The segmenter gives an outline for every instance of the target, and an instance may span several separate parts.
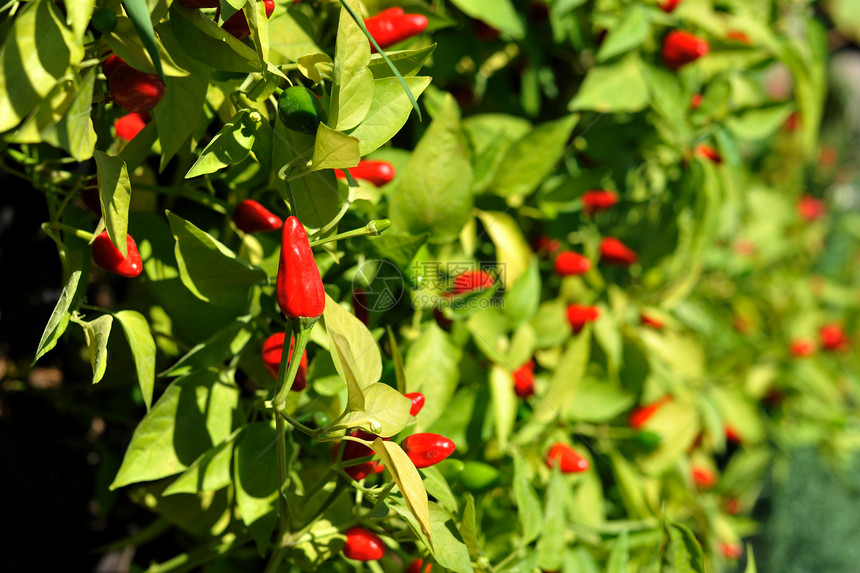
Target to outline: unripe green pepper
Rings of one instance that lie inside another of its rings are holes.
[[[662,436],[655,432],[647,430],[636,432],[635,440],[637,444],[649,450],[657,449],[662,443]]]
[[[435,467],[448,482],[451,483],[462,473],[465,464],[461,460],[449,458],[438,463]]]
[[[315,136],[319,123],[327,121],[327,115],[320,104],[316,95],[310,90],[302,86],[292,86],[284,90],[280,97],[278,104],[278,112],[282,121],[288,129]]]
[[[92,16],[91,22],[94,29],[103,34],[108,34],[115,29],[117,22],[116,14],[108,8],[102,7],[95,11]]]
[[[485,463],[476,461],[467,461],[462,472],[459,477],[461,483],[467,490],[475,492],[485,489],[497,483],[500,476],[499,471],[495,467]]]

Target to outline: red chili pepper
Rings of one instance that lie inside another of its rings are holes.
[[[789,349],[792,356],[796,358],[800,358],[814,355],[816,350],[814,342],[806,339],[791,341]]]
[[[343,453],[341,457],[342,462],[374,455],[374,451],[370,448],[362,444],[352,441],[347,440],[335,446],[332,451],[332,461],[336,460],[339,448],[343,447]],[[355,480],[358,481],[374,473],[378,473],[384,469],[383,465],[374,459],[363,463],[343,468],[346,473]],[[378,436],[359,430],[354,430],[348,435],[368,441],[373,441]]]
[[[247,199],[240,202],[235,208],[232,214],[232,220],[240,230],[246,233],[255,233],[275,230],[280,229],[283,225],[283,221],[276,215],[254,200]]]
[[[383,49],[419,34],[425,30],[428,24],[428,19],[422,14],[405,14],[403,9],[399,7],[391,7],[364,21],[365,26],[370,34]],[[371,46],[374,52],[376,47]]]
[[[266,368],[275,380],[277,380],[281,361],[284,341],[286,334],[282,332],[271,334],[264,342],[262,349],[262,359]],[[301,391],[305,389],[306,385],[308,365],[308,359],[306,351],[304,351],[300,360],[299,368],[291,389],[293,391]],[[295,338],[291,337],[288,360],[292,360],[295,343]]]
[[[640,320],[642,325],[648,326],[657,330],[662,330],[665,326],[663,322],[657,319],[644,314],[640,315]]]
[[[306,231],[295,215],[286,219],[283,227],[281,251],[276,283],[276,298],[281,311],[290,319],[319,317],[323,313],[325,305],[325,292],[318,268],[315,262]]]
[[[142,72],[132,67],[114,55],[104,63],[103,69],[107,77],[111,95],[115,103],[130,112],[146,112],[155,107],[161,100],[165,92],[165,85],[157,75]]]
[[[748,45],[751,43],[748,35],[743,32],[735,30],[729,30],[726,35],[727,39],[732,40]]]
[[[696,147],[695,151],[699,156],[709,160],[716,164],[721,164],[723,160],[721,154],[717,150],[710,146],[705,144],[701,144]]]
[[[535,364],[534,360],[530,360],[514,372],[514,390],[518,397],[525,399],[535,394],[534,381],[534,368]]]
[[[738,444],[742,441],[740,436],[734,428],[731,425],[727,424],[724,427],[724,432],[726,440],[730,442]]]
[[[377,187],[381,187],[393,180],[396,174],[394,168],[390,163],[385,161],[365,160],[361,160],[357,166],[347,169],[355,179],[360,179],[368,181]],[[345,179],[346,175],[344,171],[340,169],[335,169],[335,175],[339,178]]]
[[[740,513],[742,508],[740,501],[736,498],[731,498],[726,502],[725,507],[726,511],[730,514],[735,515]]]
[[[706,55],[709,51],[709,45],[707,41],[684,31],[678,30],[672,30],[665,38],[663,45],[662,53],[665,64],[671,69],[676,70]]]
[[[600,211],[606,210],[618,203],[618,197],[617,192],[605,190],[594,190],[586,192],[582,196],[583,206],[586,213],[591,216]]]
[[[450,456],[455,450],[455,446],[454,442],[443,436],[432,433],[420,433],[409,436],[402,441],[401,445],[404,451],[417,468],[423,468],[428,467],[440,462]]]
[[[827,213],[827,207],[824,201],[808,195],[802,196],[797,205],[798,212],[804,220],[810,222],[824,217]]]
[[[843,351],[848,349],[849,341],[847,336],[842,328],[835,324],[829,324],[822,327],[819,331],[819,335],[822,346],[825,350],[838,351]]]
[[[694,110],[698,109],[701,105],[703,99],[703,95],[701,94],[694,94],[691,99],[691,101],[690,105],[692,110]]]
[[[381,538],[372,532],[361,527],[355,526],[346,531],[346,544],[343,550],[343,554],[348,558],[360,561],[373,561],[381,559],[385,555],[386,547]]]
[[[589,466],[589,462],[575,451],[572,447],[566,444],[558,442],[552,446],[546,456],[545,461],[546,465],[551,468],[558,463],[562,473],[576,473],[588,470]]]
[[[720,546],[720,551],[726,558],[734,560],[738,559],[743,556],[744,552],[743,546],[739,544],[735,543],[723,542]]]
[[[693,467],[692,474],[693,480],[696,485],[701,488],[712,488],[716,483],[716,476],[709,469],[700,467]]]
[[[579,333],[584,327],[587,322],[596,321],[599,317],[599,309],[592,306],[582,306],[573,304],[568,306],[567,311],[567,317],[574,333]]]
[[[415,559],[409,566],[406,571],[406,573],[429,573],[432,569],[432,564],[428,564],[425,568],[423,559]]]
[[[453,282],[453,294],[462,294],[470,292],[482,290],[491,287],[494,283],[493,277],[487,272],[480,270],[468,271],[456,277]]]
[[[149,122],[151,118],[147,111],[142,113],[129,113],[119,118],[114,122],[114,126],[117,137],[126,141],[131,141]]]
[[[410,410],[410,415],[413,416],[417,416],[417,415],[423,407],[425,403],[425,396],[421,393],[417,392],[413,392],[404,394],[404,396],[410,399],[412,403]]]
[[[241,9],[235,13],[222,24],[222,29],[229,33],[240,40],[246,38],[250,35],[250,29],[246,18],[243,11]],[[270,18],[274,10],[275,6],[274,0],[264,0],[265,11],[267,18]]]
[[[639,259],[635,252],[630,249],[619,240],[614,238],[604,238],[600,247],[601,261],[610,264],[618,266],[628,266],[636,262]]]
[[[545,235],[541,235],[534,240],[532,245],[533,251],[543,257],[553,256],[560,248],[561,244],[559,240],[551,238]]]
[[[370,316],[367,298],[367,291],[359,287],[354,287],[352,299],[353,305],[353,311],[355,315],[365,326],[369,326],[370,322]]]
[[[681,2],[683,0],[662,0],[659,6],[664,12],[669,13],[673,12]]]
[[[554,261],[554,270],[558,275],[563,277],[577,275],[581,275],[587,272],[591,267],[591,263],[588,258],[572,251],[562,251]]]
[[[656,412],[661,406],[671,400],[671,396],[664,396],[658,400],[647,405],[639,407],[633,410],[629,417],[629,424],[632,429],[640,429]]]
[[[104,231],[95,238],[92,244],[92,253],[93,261],[99,266],[108,271],[122,276],[131,278],[139,276],[143,270],[141,258],[136,244],[131,234],[127,234],[126,244],[127,254],[124,258],[122,253],[114,246],[106,231]]]

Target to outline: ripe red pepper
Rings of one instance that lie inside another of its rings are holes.
[[[574,304],[568,306],[567,311],[567,317],[574,333],[579,333],[584,327],[587,322],[596,321],[599,317],[599,309],[592,306],[582,306]]]
[[[244,11],[240,10],[235,13],[222,24],[222,29],[229,33],[240,40],[246,38],[250,35],[250,30]],[[275,6],[274,0],[264,0],[265,11],[267,18],[270,18],[274,10]]]
[[[669,13],[673,12],[681,2],[683,0],[662,0],[659,6],[664,12]]]
[[[634,263],[638,260],[638,255],[617,239],[608,237],[603,239],[600,247],[601,261],[610,264],[618,266],[628,266]]]
[[[415,559],[409,566],[406,571],[406,573],[429,573],[432,569],[432,564],[428,564],[425,568],[423,559]]]
[[[135,242],[131,234],[127,234],[126,244],[127,254],[124,258],[122,253],[114,246],[106,231],[104,231],[95,238],[92,244],[92,253],[93,261],[99,266],[108,271],[122,276],[131,278],[139,276],[143,270],[142,261]]]
[[[740,513],[742,508],[740,501],[736,498],[731,498],[726,502],[725,507],[726,511],[730,514],[735,515]]]
[[[432,433],[418,433],[407,437],[402,441],[401,445],[404,451],[417,468],[425,468],[436,464],[450,456],[454,451],[456,446],[453,441],[441,435]]]
[[[692,470],[692,475],[694,483],[701,488],[712,488],[716,483],[716,476],[709,469],[700,467],[694,467]]]
[[[735,543],[723,542],[720,546],[720,552],[728,559],[736,560],[743,556],[744,550],[742,545]]]
[[[702,94],[694,94],[691,99],[691,101],[690,106],[692,110],[694,110],[698,109],[701,105],[703,98]]]
[[[560,249],[561,245],[560,241],[556,239],[552,239],[545,235],[541,235],[534,240],[532,246],[533,251],[542,257],[546,257],[553,256]]]
[[[147,111],[142,113],[129,113],[119,118],[114,122],[114,126],[117,137],[126,141],[131,141],[149,122],[152,119]]]
[[[410,410],[410,415],[413,416],[417,416],[417,415],[423,407],[425,403],[425,396],[421,393],[417,392],[413,392],[404,394],[404,396],[410,399],[412,403]]]
[[[335,446],[332,451],[332,460],[336,461],[338,451],[342,446],[343,452],[341,459],[342,462],[374,455],[374,451],[370,448],[362,444],[352,441],[347,440]],[[372,474],[380,472],[384,470],[384,465],[375,460],[371,460],[363,463],[342,468],[354,480],[358,481]],[[370,441],[375,440],[377,436],[360,430],[353,430],[349,435],[363,440]]]
[[[661,406],[671,400],[671,396],[664,396],[656,401],[644,406],[638,407],[629,415],[629,424],[632,429],[640,429],[656,412]]]
[[[493,277],[488,273],[482,270],[466,271],[455,278],[453,282],[453,293],[458,295],[470,292],[482,290],[491,287],[494,283]]]
[[[364,23],[368,31],[380,47],[384,49],[421,33],[425,30],[428,24],[428,19],[422,14],[405,14],[403,9],[399,7],[391,7],[365,20]],[[374,52],[376,47],[371,46]]]
[[[600,211],[606,210],[618,203],[618,197],[617,192],[605,190],[593,190],[583,194],[582,199],[585,212],[591,216]]]
[[[678,30],[672,30],[666,37],[663,44],[662,53],[665,64],[672,70],[676,70],[706,55],[709,51],[709,45],[707,41],[684,31]]]
[[[146,112],[155,107],[161,100],[165,92],[165,85],[157,75],[142,72],[132,67],[114,55],[103,64],[103,69],[107,77],[111,95],[115,103],[130,112]]]
[[[748,35],[743,32],[736,30],[729,30],[726,35],[727,39],[736,41],[743,44],[750,45],[751,43]]]
[[[731,425],[727,424],[724,427],[724,432],[726,440],[730,442],[738,444],[742,441],[740,436],[734,428]]]
[[[373,561],[381,559],[385,555],[386,547],[381,538],[372,532],[361,527],[355,526],[346,531],[346,544],[343,550],[343,554],[348,558],[360,561]]]
[[[534,370],[535,364],[534,360],[530,360],[514,372],[514,390],[518,397],[525,399],[535,394],[534,381]]]
[[[822,327],[819,331],[819,335],[822,347],[826,350],[837,351],[844,351],[848,349],[849,343],[848,337],[840,326],[835,324],[829,324]]]
[[[275,380],[277,380],[283,349],[284,341],[286,334],[282,332],[271,334],[264,342],[262,349],[262,359],[266,368]],[[301,356],[299,369],[291,388],[292,391],[300,391],[305,389],[306,385],[308,365],[308,359],[306,351]],[[292,360],[295,343],[295,338],[291,337],[288,360]]]
[[[591,267],[591,263],[588,258],[572,251],[562,251],[554,261],[554,269],[557,274],[562,277],[577,275],[581,275],[587,272]]]
[[[662,330],[665,326],[663,322],[657,319],[644,314],[640,314],[640,320],[642,325],[648,326],[657,330]]]
[[[716,164],[721,164],[723,160],[721,154],[717,150],[710,146],[704,144],[700,144],[695,149],[696,153],[701,157],[711,161]]]
[[[814,342],[806,339],[802,339],[800,340],[796,340],[791,342],[789,347],[790,353],[794,358],[800,358],[814,355],[816,350]]]
[[[235,208],[232,214],[232,220],[240,230],[246,233],[255,233],[275,230],[280,229],[283,225],[283,221],[276,215],[254,200],[247,199],[240,202]]]
[[[827,207],[824,201],[808,195],[802,196],[797,205],[798,212],[805,221],[810,222],[824,217],[827,213]]]
[[[392,164],[386,161],[366,160],[361,160],[357,166],[347,169],[355,179],[360,179],[368,181],[377,187],[381,187],[393,180],[396,174]],[[345,179],[346,175],[344,171],[340,169],[334,169],[337,178]]]
[[[325,305],[325,292],[318,268],[315,262],[306,231],[295,215],[286,219],[283,227],[282,244],[276,283],[276,298],[281,311],[290,319],[317,318],[323,313]]]
[[[546,456],[545,461],[546,465],[551,468],[558,463],[562,473],[576,473],[588,470],[589,466],[589,462],[575,451],[572,447],[559,441],[552,446]]]

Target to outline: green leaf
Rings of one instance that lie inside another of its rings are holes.
[[[398,391],[384,383],[374,383],[360,389],[363,397],[361,410],[352,410],[342,423],[343,427],[357,427],[383,438],[388,438],[400,433],[410,420],[411,400],[402,395]],[[350,398],[349,403],[354,403]]]
[[[369,255],[388,260],[394,263],[402,272],[406,272],[420,249],[427,241],[429,234],[415,235],[387,232],[377,237],[371,237],[367,240]]]
[[[645,10],[636,5],[634,5],[625,11],[623,17],[617,26],[613,27],[598,51],[596,58],[597,62],[602,63],[616,56],[624,53],[641,45],[650,34],[650,27]]]
[[[94,129],[91,117],[93,93],[96,75],[96,68],[91,68],[84,73],[76,90],[70,106],[51,134],[45,134],[45,140],[68,151],[73,158],[78,161],[85,161],[93,157],[97,136]]]
[[[471,216],[472,202],[471,186],[472,172],[468,157],[468,146],[460,128],[458,112],[454,99],[448,94],[445,107],[441,110],[416,146],[399,186],[392,192],[390,217],[395,228],[414,234],[429,232],[431,242],[446,242],[454,239]]]
[[[150,409],[153,391],[155,375],[155,369],[156,347],[146,318],[138,312],[130,310],[122,310],[113,315],[120,322],[132,353],[139,384],[146,408]]]
[[[369,445],[380,458],[396,483],[411,513],[417,521],[421,531],[432,547],[433,543],[433,535],[431,531],[431,518],[426,490],[420,475],[413,463],[398,444],[377,438]]]
[[[84,35],[90,22],[96,4],[95,0],[80,0],[75,2],[69,2],[64,5],[67,12],[75,38],[76,43],[83,44]]]
[[[275,63],[297,62],[303,56],[311,54],[318,54],[324,52],[316,44],[313,39],[301,25],[297,22],[296,18],[308,19],[301,13],[293,14],[285,10],[275,14],[268,23],[269,33],[270,59]]]
[[[437,500],[444,508],[453,513],[458,511],[458,502],[448,483],[436,467],[433,466],[424,468],[419,471],[423,474],[423,481],[428,494]]]
[[[386,55],[390,61],[404,77],[414,76],[420,69],[436,48],[436,43],[413,50],[404,50],[400,51],[386,52]],[[376,80],[395,76],[388,63],[378,54],[372,54],[368,67]]]
[[[575,97],[568,106],[571,111],[590,110],[606,113],[623,112],[636,112],[644,109],[648,102],[648,86],[645,81],[640,67],[641,61],[638,56],[631,54],[614,64],[598,66],[590,70],[586,76]]]
[[[506,287],[515,283],[528,269],[534,256],[531,249],[515,219],[508,214],[501,212],[477,210],[476,214],[483,224],[485,232],[488,234],[496,249],[496,257],[502,281],[502,286]]]
[[[341,9],[335,51],[329,123],[336,131],[344,131],[358,126],[366,116],[371,106],[374,88],[373,75],[367,68],[370,58],[370,47],[361,28],[346,9]],[[358,2],[354,0],[345,0],[353,10],[358,10]]]
[[[551,379],[550,384],[544,395],[544,399],[537,403],[528,425],[544,425],[557,418],[579,391],[579,385],[585,373],[588,363],[590,352],[591,329],[590,325],[586,325],[584,329],[572,338],[560,359]]]
[[[241,430],[236,430],[226,439],[213,447],[200,456],[163,492],[164,496],[180,493],[190,493],[194,494],[209,491],[216,491],[228,486],[231,482],[231,471],[234,443]]]
[[[470,17],[481,20],[490,26],[516,39],[521,39],[525,37],[525,30],[522,22],[511,0],[452,0],[452,3]]]
[[[124,16],[118,16],[116,25],[113,31],[102,36],[112,51],[132,67],[147,73],[157,73],[156,65],[148,49],[144,44],[131,19]],[[188,71],[174,62],[170,52],[161,43],[157,36],[155,40],[161,65],[167,76],[182,77],[188,75]]]
[[[464,495],[466,502],[462,513],[460,533],[467,548],[470,557],[474,562],[481,556],[481,550],[479,545],[476,515],[475,500],[473,495],[467,492]]]
[[[161,62],[153,28],[146,0],[121,0],[124,6],[154,64],[156,72],[160,77],[164,78],[164,72],[162,68]]]
[[[516,420],[518,400],[514,390],[513,377],[509,367],[493,364],[490,373],[490,394],[496,438],[501,451],[505,451]]]
[[[111,490],[133,483],[160,479],[183,471],[215,444],[222,442],[231,432],[234,411],[238,405],[238,391],[234,385],[220,380],[218,372],[206,369],[176,380],[168,386],[164,393],[136,428],[117,475],[110,487]]]
[[[541,281],[538,257],[531,256],[527,270],[516,281],[512,281],[504,294],[504,311],[510,326],[519,326],[534,318],[539,308],[541,292]]]
[[[335,300],[326,295],[326,300],[323,321],[331,343],[332,357],[339,374],[349,383],[353,381],[361,389],[365,389],[380,380],[382,373],[382,363],[380,351],[376,340],[364,324]],[[364,410],[364,406],[353,405],[350,400],[350,409]]]
[[[186,53],[193,58],[218,70],[247,73],[263,71],[257,52],[219,27],[210,17],[198,9],[183,6],[178,1],[171,5],[170,22],[175,36]]]
[[[580,386],[575,399],[570,402],[565,410],[565,417],[571,420],[600,423],[609,421],[632,407],[636,401],[636,397],[622,388],[606,380],[587,377],[580,382]]]
[[[321,123],[318,128],[315,141],[312,163],[314,170],[356,167],[361,157],[359,150],[359,141],[355,138],[333,130]]]
[[[625,530],[619,535],[614,544],[607,563],[607,573],[627,573],[629,560],[629,538],[628,531]]]
[[[244,307],[247,303],[253,286],[267,279],[265,272],[239,258],[229,249],[210,235],[184,219],[168,211],[167,214],[172,234],[176,240],[175,253],[182,283],[199,299],[219,307],[232,308]]]
[[[539,537],[542,527],[542,514],[538,497],[533,488],[526,472],[527,468],[525,463],[520,455],[513,455],[514,464],[513,493],[517,508],[517,513],[522,533],[521,544],[527,544]]]
[[[83,267],[83,254],[78,251],[68,251],[66,257],[69,275],[56,305],[42,334],[33,363],[37,362],[42,356],[54,347],[66,328],[70,319],[71,312],[77,308],[71,308],[76,300],[75,296],[78,289]]]
[[[747,544],[746,549],[747,559],[747,563],[745,568],[744,573],[757,573],[757,568],[753,548],[751,544]]]
[[[643,481],[641,475],[637,474],[628,461],[617,451],[611,451],[609,455],[615,480],[622,503],[627,513],[630,518],[644,518],[652,515],[645,498]]]
[[[667,527],[669,538],[669,545],[664,554],[668,554],[669,562],[677,573],[705,573],[703,550],[692,531],[684,525],[677,523],[668,523]]]
[[[755,140],[763,140],[769,138],[782,126],[793,111],[793,106],[789,104],[773,104],[762,108],[745,110],[726,119],[726,126],[738,139]]]
[[[99,193],[99,198],[107,232],[113,244],[123,255],[127,257],[127,236],[128,214],[132,190],[125,162],[120,156],[110,156],[103,152],[96,150],[94,154],[97,166]]]
[[[245,427],[235,448],[234,465],[237,504],[242,520],[248,528],[262,552],[266,546],[277,523],[277,513],[275,507],[278,491],[278,459],[276,445],[276,431],[269,422],[256,422]]]
[[[83,328],[89,352],[91,365],[93,372],[93,384],[98,383],[104,375],[107,364],[107,345],[113,320],[112,315],[106,314],[90,322],[75,320]]]
[[[256,50],[261,67],[268,69],[267,63],[269,59],[269,38],[268,19],[264,2],[253,1],[244,3],[243,9],[250,31],[250,39]]]
[[[388,78],[374,79],[373,96],[370,108],[361,123],[348,134],[360,140],[360,153],[364,156],[374,151],[390,140],[406,123],[413,108],[409,96],[397,78]],[[431,77],[417,76],[404,78],[404,82],[415,98],[419,97],[430,83]]]
[[[241,109],[222,128],[213,138],[202,152],[198,159],[185,175],[186,179],[215,172],[229,165],[238,163],[247,158],[255,141],[256,133],[262,120],[260,113],[246,109]]]
[[[566,516],[565,516],[567,484],[557,465],[553,468],[547,489],[544,512],[543,528],[537,543],[538,558],[541,569],[548,571],[560,571],[565,550]]]
[[[195,370],[213,367],[219,367],[224,361],[240,354],[253,335],[252,316],[248,315],[237,318],[235,322],[216,332],[204,342],[196,345],[161,375],[166,377],[183,376],[187,375]]]
[[[54,3],[47,0],[37,0],[22,5],[0,50],[0,132],[5,132],[14,127],[34,109],[38,103],[52,91],[60,79],[70,72],[69,65],[80,61],[84,54],[82,46],[65,26]],[[43,56],[50,53],[50,57]]]
[[[461,349],[451,341],[449,336],[437,326],[435,322],[430,322],[426,329],[407,351],[405,370],[407,385],[411,392],[420,392],[424,394],[426,401],[417,422],[416,431],[424,431],[444,412],[455,392],[459,378],[459,363],[461,355]]]

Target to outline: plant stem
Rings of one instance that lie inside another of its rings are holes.
[[[43,230],[46,228],[52,228],[70,233],[77,237],[87,241],[91,241],[93,237],[92,233],[58,222],[54,222],[52,223],[44,223],[42,226]]]
[[[309,340],[311,331],[316,321],[306,323],[299,320],[289,319],[288,323],[292,332],[285,335],[280,366],[276,393],[272,403],[276,410],[283,410],[285,402],[299,369],[301,358]],[[289,360],[290,352],[290,343],[293,332],[295,336],[295,344],[293,350],[293,358]]]
[[[279,536],[282,540],[287,533],[288,526],[287,519],[287,501],[284,492],[284,488],[286,484],[288,472],[286,454],[286,442],[285,437],[286,427],[284,419],[276,414],[275,418],[276,426],[276,443],[278,466],[277,465],[278,477],[278,502]]]
[[[318,246],[322,244],[352,237],[363,236],[377,236],[390,227],[390,221],[388,219],[372,220],[364,227],[309,242],[311,247]]]

